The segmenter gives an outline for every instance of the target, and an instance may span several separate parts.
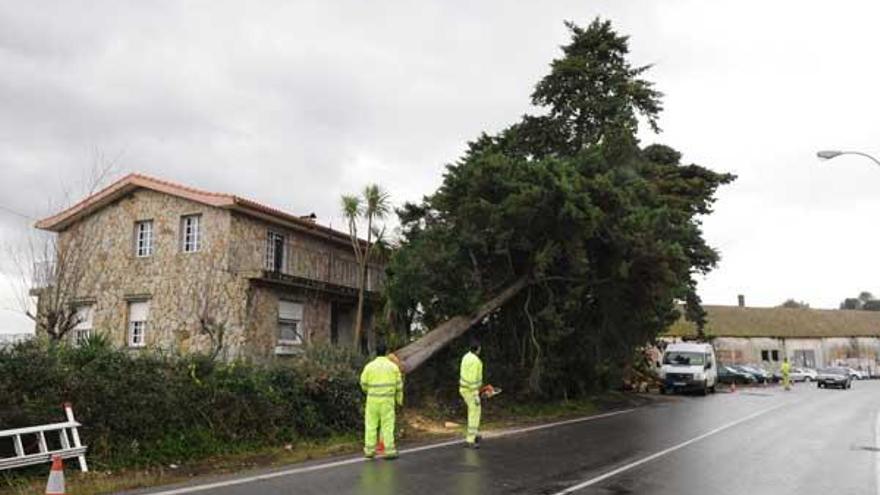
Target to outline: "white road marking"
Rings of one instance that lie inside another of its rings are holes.
[[[311,472],[360,463],[369,461],[366,459],[359,457],[309,466],[278,471],[257,475],[174,489],[156,492],[147,492],[151,495],[175,495],[191,493],[250,483],[299,474]],[[488,433],[485,438],[497,438],[526,433],[561,426],[600,419],[632,412],[637,410],[633,408],[600,414],[528,427],[505,430],[495,433]],[[462,444],[464,440],[454,440],[400,450],[401,455],[414,453]]]
[[[877,494],[880,495],[880,451],[875,450],[875,478]],[[875,424],[875,438],[874,445],[875,449],[880,449],[880,411],[878,411],[877,418]]]
[[[675,451],[706,438],[777,409],[789,405],[787,403],[774,406],[760,411],[719,427],[693,438],[618,468],[601,475],[555,493],[552,495],[566,495],[598,483]]]

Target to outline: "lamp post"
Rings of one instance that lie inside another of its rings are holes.
[[[871,160],[879,166],[880,166],[880,160],[866,153],[855,151],[824,150],[817,152],[817,157],[824,160],[828,160],[832,159],[841,155],[857,155],[865,157]]]

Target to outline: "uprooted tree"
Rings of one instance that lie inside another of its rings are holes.
[[[504,363],[508,379],[535,393],[570,395],[607,383],[610,376],[632,358],[635,349],[651,340],[679,316],[678,305],[684,303],[686,316],[702,325],[705,316],[696,293],[695,275],[711,271],[720,257],[703,239],[700,217],[710,213],[716,188],[735,179],[700,166],[682,164],[680,153],[664,145],[640,146],[636,136],[640,118],[657,132],[662,95],[642,76],[650,67],[634,67],[627,61],[628,39],[615,33],[608,21],[595,20],[585,29],[570,23],[571,41],[532,93],[532,103],[546,111],[540,115],[528,115],[496,135],[481,135],[458,161],[448,166],[440,189],[417,204],[405,204],[399,211],[403,239],[390,264],[387,294],[393,312],[414,314],[423,334],[396,353],[409,372],[473,327],[482,336],[484,352],[496,363]]]

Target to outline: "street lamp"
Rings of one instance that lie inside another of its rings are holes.
[[[848,154],[853,155],[857,155],[865,157],[871,160],[878,165],[880,165],[880,160],[866,153],[855,151],[824,150],[822,151],[818,151],[817,154],[818,158],[825,160],[829,160],[842,155]]]

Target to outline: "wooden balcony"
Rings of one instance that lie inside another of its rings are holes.
[[[234,244],[230,261],[233,271],[246,273],[250,277],[273,281],[285,282],[306,287],[341,292],[347,295],[356,294],[358,286],[358,264],[353,258],[343,257],[331,251],[321,251],[282,241],[261,240],[241,242]],[[383,268],[378,265],[370,265],[367,272],[366,291],[377,294],[383,286],[385,276]]]

